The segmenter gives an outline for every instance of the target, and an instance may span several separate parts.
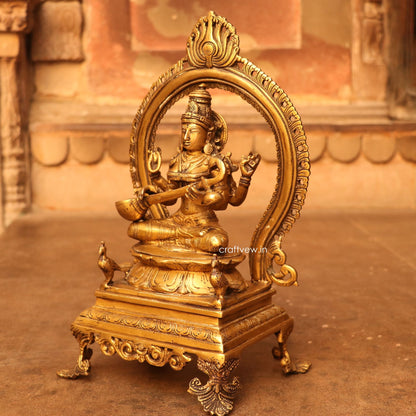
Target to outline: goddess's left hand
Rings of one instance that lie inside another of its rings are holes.
[[[261,159],[261,157],[258,153],[254,153],[250,152],[248,156],[243,156],[240,163],[240,167],[241,173],[243,177],[249,177],[249,178],[253,175],[259,164]]]

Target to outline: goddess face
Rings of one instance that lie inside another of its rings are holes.
[[[207,132],[205,128],[198,124],[192,123],[182,123],[182,145],[184,150],[189,151],[200,151],[203,149],[207,139]]]

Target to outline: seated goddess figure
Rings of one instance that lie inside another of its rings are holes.
[[[240,164],[241,175],[238,186],[231,175],[239,168],[231,162],[230,154],[224,155],[221,152],[227,140],[227,127],[224,119],[211,109],[211,96],[203,84],[190,94],[186,112],[182,116],[182,133],[180,149],[170,162],[166,179],[161,174],[159,168],[151,172],[152,186],[142,188],[138,194],[137,205],[147,209],[153,196],[158,195],[157,201],[172,206],[180,196],[181,200],[179,210],[166,219],[147,219],[142,217],[132,222],[128,230],[128,235],[146,244],[153,244],[171,249],[177,247],[210,253],[217,253],[228,245],[228,234],[219,224],[215,211],[226,209],[228,204],[238,206],[245,200],[252,176],[260,161],[260,155],[251,153],[246,157],[242,157]]]

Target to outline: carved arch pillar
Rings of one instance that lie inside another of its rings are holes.
[[[0,1],[0,232],[6,227],[22,212],[27,208],[29,201],[29,144],[27,122],[28,83],[25,41],[25,34],[29,28],[28,20],[31,1]]]
[[[352,84],[354,99],[360,101],[385,102],[386,96],[388,76],[388,69],[386,63],[386,46],[388,42],[388,35],[386,32],[386,6],[387,0],[352,0],[352,23],[353,27],[352,50]]]

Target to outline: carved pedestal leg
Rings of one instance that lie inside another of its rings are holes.
[[[90,361],[93,351],[92,349],[87,347],[94,342],[94,333],[84,333],[73,326],[72,331],[75,337],[78,341],[80,346],[80,352],[76,366],[73,370],[61,370],[56,373],[60,377],[68,379],[75,379],[81,376],[88,376],[91,366]]]
[[[230,374],[239,364],[239,359],[233,358],[227,360],[222,364],[216,360],[209,361],[198,359],[197,363],[198,369],[210,376],[208,381],[204,386],[197,377],[190,381],[188,392],[192,394],[196,395],[204,410],[212,415],[221,416],[228,414],[233,409],[233,400],[240,387],[239,379],[235,376],[231,382],[228,381]]]
[[[306,373],[309,369],[311,367],[311,363],[307,361],[299,362],[293,362],[287,350],[286,346],[286,342],[289,336],[293,329],[293,319],[290,319],[287,325],[278,332],[276,334],[277,339],[278,343],[278,347],[274,347],[272,351],[274,358],[280,359],[280,363],[284,374]]]

